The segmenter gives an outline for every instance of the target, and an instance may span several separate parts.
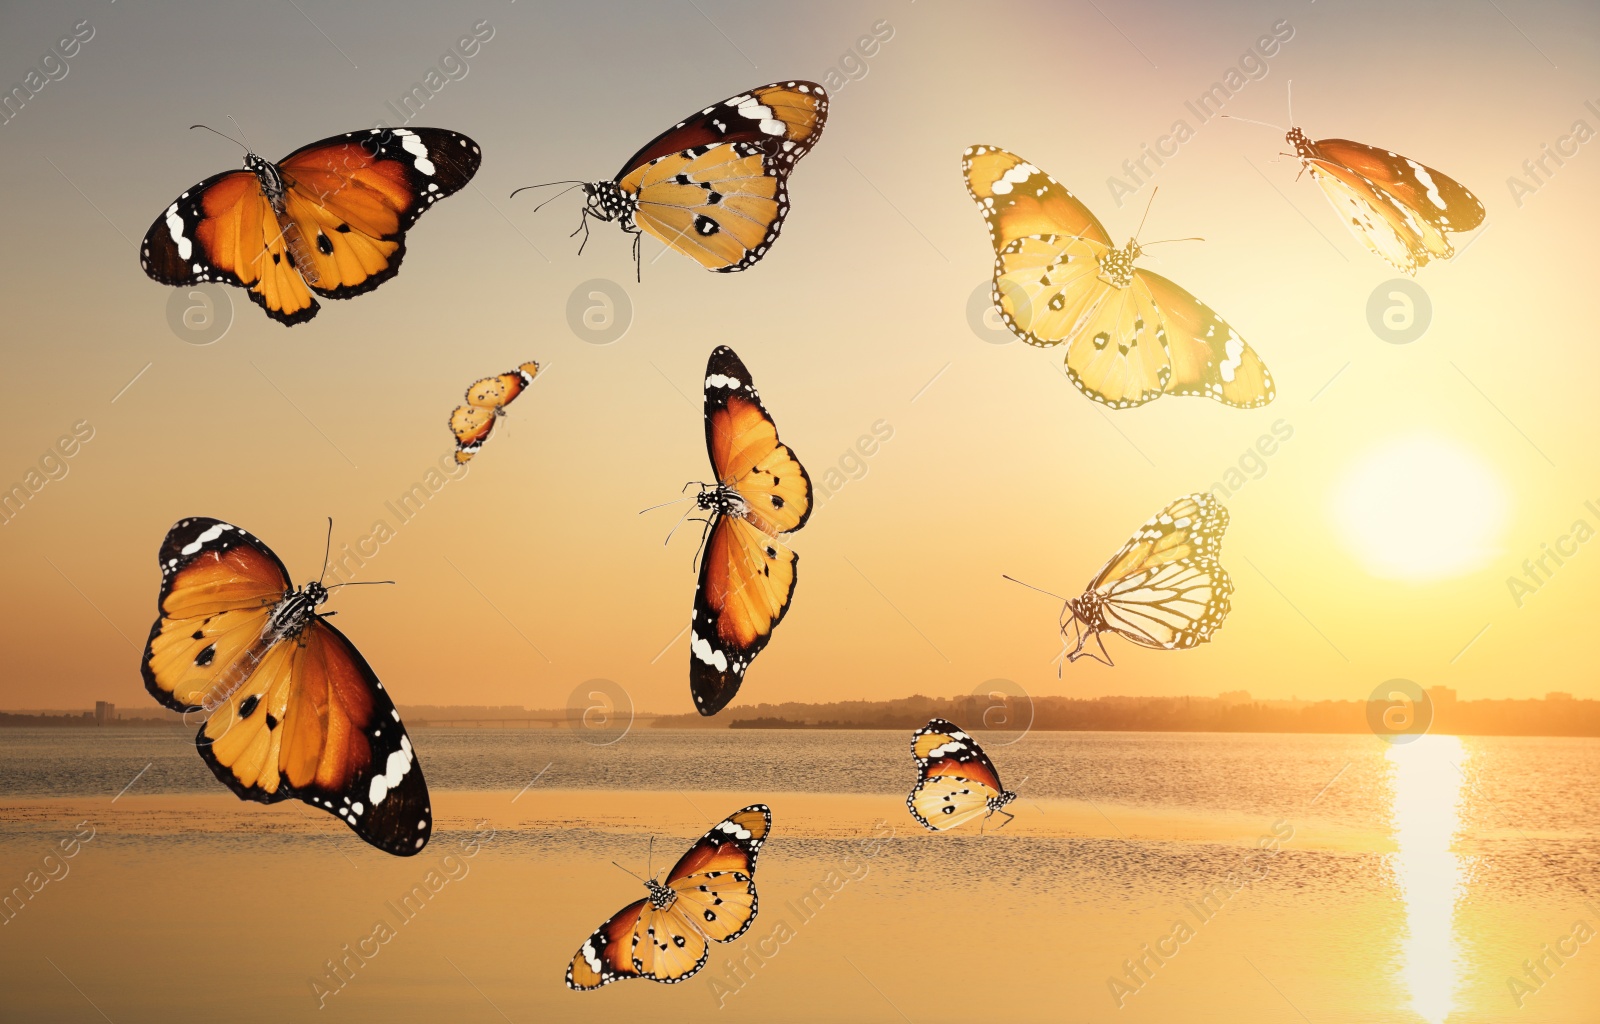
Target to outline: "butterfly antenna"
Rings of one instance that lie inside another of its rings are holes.
[[[397,581],[391,580],[383,581],[351,581],[337,584],[324,588],[330,592],[341,587],[353,585],[397,585]]]
[[[1268,122],[1232,115],[1223,114],[1223,117],[1270,128],[1282,132],[1287,132],[1287,129]]]
[[[1292,112],[1292,79],[1287,82],[1287,87],[1286,94],[1289,120],[1291,125],[1295,124]]]
[[[588,183],[575,180],[564,180],[519,187],[510,194],[511,198],[522,191],[556,185],[568,185],[568,187],[535,208],[535,212],[547,203],[571,190],[571,189]]]
[[[690,496],[686,496],[680,498],[648,507],[644,510],[640,510],[640,515],[660,508],[665,507],[685,501],[690,500]]]
[[[1147,248],[1151,245],[1185,241],[1196,241],[1203,242],[1205,239],[1201,237],[1188,237],[1186,238],[1181,238],[1161,240],[1145,243],[1140,243],[1140,248]]]
[[[330,562],[331,548],[331,536],[333,525],[333,521],[330,515],[328,522],[328,528],[325,546],[325,552],[324,567],[318,581],[319,587],[323,582]]]
[[[684,513],[669,532],[663,542],[664,546],[668,545],[672,536],[681,525],[689,518],[691,513],[696,510],[693,506],[684,511]]]
[[[652,879],[655,877],[653,870],[653,842],[654,838],[653,834],[649,838],[649,842],[647,848],[647,871]]]
[[[1147,218],[1157,192],[1159,191],[1159,186],[1153,189],[1145,210],[1138,227],[1134,234],[1135,240],[1141,232]]]
[[[190,125],[190,130],[198,128],[206,130],[218,135],[239,146],[248,153],[252,152],[249,146],[230,136],[206,125],[200,124]]]
[[[1006,574],[1001,574],[1003,578],[1015,583],[1065,602],[1067,599],[1047,590],[1026,583]]]
[[[642,877],[614,861],[610,862],[619,869],[641,881],[645,881]]]
[[[227,119],[233,123],[241,138],[248,152],[253,152],[253,147],[248,143],[248,139],[241,126],[234,117],[230,114]]]

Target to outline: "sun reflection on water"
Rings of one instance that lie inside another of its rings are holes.
[[[1393,767],[1393,822],[1397,851],[1394,855],[1395,876],[1405,904],[1406,929],[1400,973],[1411,1000],[1411,1008],[1428,1024],[1441,1024],[1451,1012],[1460,980],[1461,961],[1454,931],[1454,909],[1464,886],[1465,867],[1451,847],[1460,823],[1464,762],[1468,754],[1459,737],[1424,734],[1412,742],[1391,744],[1386,754]]]

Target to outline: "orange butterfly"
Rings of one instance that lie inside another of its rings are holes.
[[[158,617],[151,630],[141,665],[148,692],[169,709],[207,714],[195,740],[199,753],[215,775],[242,799],[271,803],[293,797],[343,819],[363,840],[391,854],[408,857],[423,849],[431,833],[431,807],[420,764],[393,702],[362,655],[316,608],[330,593],[319,581],[295,590],[282,563],[263,542],[236,526],[206,517],[180,520],[168,533],[158,553],[162,574]]]
[[[616,223],[633,237],[636,268],[640,263],[641,229],[713,272],[741,271],[757,263],[776,240],[789,207],[787,180],[795,165],[818,141],[826,119],[829,104],[824,87],[809,81],[791,81],[758,87],[697,112],[661,134],[630,157],[612,180],[576,183],[587,197],[580,228],[588,242],[588,217]]]
[[[592,990],[621,979],[642,978],[672,985],[694,976],[708,961],[710,942],[728,943],[745,933],[757,916],[758,902],[753,879],[757,857],[771,828],[771,811],[762,803],[739,810],[711,829],[683,855],[661,883],[653,877],[643,881],[649,894],[620,911],[599,927],[579,949],[565,972],[566,986],[575,990]]]
[[[457,441],[456,462],[463,465],[476,454],[493,431],[495,423],[509,404],[531,385],[540,368],[538,362],[528,361],[512,371],[477,381],[466,392],[464,405],[459,406],[452,412],[449,423]]]
[[[1065,600],[1060,628],[1065,643],[1076,642],[1070,651],[1064,651],[1068,663],[1087,656],[1113,665],[1099,634],[1113,632],[1140,646],[1157,649],[1188,649],[1210,640],[1229,612],[1233,583],[1219,561],[1220,544],[1229,521],[1228,511],[1210,494],[1195,493],[1175,500],[1146,522],[1100,570],[1080,597]],[[1090,637],[1096,641],[1102,658],[1084,649]]]
[[[1004,815],[1007,823],[1015,817],[1002,809],[1016,798],[1016,794],[1004,788],[990,759],[974,739],[947,720],[935,718],[913,734],[911,750],[919,775],[918,782],[907,798],[908,810],[918,822],[930,831],[940,831],[956,827],[981,815],[986,819],[996,813]]]
[[[1042,170],[1012,153],[990,146],[974,146],[964,151],[963,170],[969,192],[986,221],[997,256],[992,298],[1009,330],[1030,344],[1047,347],[1066,343],[1066,375],[1079,390],[1092,399],[1117,409],[1138,406],[1166,394],[1206,397],[1236,408],[1262,407],[1276,397],[1272,378],[1256,353],[1215,312],[1165,277],[1133,266],[1143,251],[1135,239],[1116,249],[1104,228],[1079,200]]]
[[[1411,276],[1432,259],[1449,259],[1455,252],[1445,233],[1475,230],[1485,219],[1485,208],[1475,195],[1449,176],[1401,155],[1343,139],[1310,140],[1299,127],[1293,127],[1285,134],[1304,170],[1309,171],[1347,227],[1375,253]]]
[[[691,625],[690,683],[696,709],[704,716],[716,715],[734,696],[752,659],[768,644],[772,632],[788,611],[797,579],[797,554],[777,538],[804,527],[812,508],[812,488],[808,475],[792,451],[779,441],[775,423],[764,408],[748,370],[730,347],[718,346],[709,357],[704,388],[705,434],[716,483],[701,484],[696,507],[709,513]]]
[[[250,297],[273,319],[290,326],[310,320],[320,308],[312,294],[339,300],[369,292],[396,275],[405,252],[405,233],[433,203],[458,191],[475,175],[481,158],[477,144],[464,135],[437,129],[374,129],[328,138],[297,150],[276,165],[247,150],[245,169],[217,174],[183,192],[152,225],[141,246],[141,266],[152,279],[171,286],[217,281],[249,289]]]

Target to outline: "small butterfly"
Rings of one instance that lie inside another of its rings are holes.
[[[672,985],[694,976],[707,962],[710,942],[727,943],[743,935],[757,917],[758,901],[753,879],[757,857],[771,828],[771,811],[762,803],[739,810],[711,829],[682,856],[663,881],[643,880],[649,896],[627,906],[601,925],[579,949],[565,972],[566,985],[573,990],[592,990],[621,979],[642,978]]]
[[[331,137],[302,148],[275,164],[246,149],[245,169],[217,174],[183,192],[152,225],[141,246],[141,265],[149,277],[167,286],[216,281],[248,289],[250,297],[273,319],[289,326],[311,320],[321,308],[312,294],[339,300],[369,292],[396,275],[405,253],[405,234],[428,207],[461,189],[479,169],[480,151],[474,140],[453,132],[428,128],[374,129]]]
[[[196,738],[199,754],[215,775],[242,799],[271,803],[293,797],[340,818],[367,842],[391,854],[408,857],[422,850],[431,835],[431,807],[420,764],[391,698],[361,654],[316,608],[328,599],[330,589],[315,581],[295,590],[281,561],[262,541],[236,526],[210,518],[189,518],[174,524],[160,548],[161,585],[159,611],[142,658],[142,673],[149,693],[170,710],[206,713]]]
[[[1396,153],[1341,139],[1310,140],[1300,127],[1291,127],[1285,135],[1305,171],[1309,171],[1349,230],[1375,253],[1411,276],[1432,259],[1449,259],[1455,251],[1445,233],[1475,230],[1485,219],[1485,208],[1475,195],[1449,176]]]
[[[1164,395],[1202,396],[1239,409],[1266,406],[1276,395],[1272,378],[1256,353],[1211,309],[1165,277],[1133,266],[1144,250],[1136,239],[1117,249],[1102,225],[1081,201],[1042,170],[1012,153],[990,146],[973,146],[964,151],[963,170],[969,194],[981,209],[996,253],[992,298],[1006,326],[1021,339],[1036,346],[1066,345],[1066,377],[1089,398],[1117,409],[1141,405]]]
[[[588,241],[588,218],[617,223],[634,238],[633,250],[637,268],[641,258],[641,229],[713,272],[742,271],[758,262],[776,240],[789,207],[787,180],[795,165],[818,141],[829,109],[825,88],[809,81],[789,81],[759,87],[703,109],[655,138],[630,158],[612,180],[574,183],[587,196],[580,229]]]
[[[797,578],[797,554],[778,538],[805,525],[812,508],[812,487],[807,473],[792,451],[779,441],[776,425],[764,407],[749,372],[732,349],[720,345],[709,357],[704,386],[704,416],[707,447],[717,482],[700,485],[695,507],[710,514],[702,547],[698,585],[690,629],[690,683],[696,709],[704,716],[716,715],[734,696],[752,659],[764,648],[789,608]]]
[[[451,414],[449,423],[457,442],[455,461],[459,464],[466,464],[479,450],[493,431],[496,422],[509,404],[531,385],[540,368],[537,362],[529,361],[512,371],[477,381],[466,392],[464,405],[458,406]]]
[[[1187,649],[1209,640],[1230,611],[1231,580],[1219,562],[1220,545],[1229,520],[1228,512],[1209,494],[1191,494],[1174,501],[1142,525],[1096,575],[1080,597],[1065,600],[1060,626],[1064,644],[1075,644],[1063,653],[1069,663],[1086,656],[1113,665],[1099,634],[1109,631],[1143,647],[1158,649]],[[1093,637],[1103,658],[1084,649]]]
[[[1014,816],[1002,809],[1016,798],[1016,793],[1004,789],[992,762],[974,739],[947,720],[935,718],[913,734],[911,749],[920,778],[907,799],[908,810],[917,821],[932,832],[958,827],[981,814],[985,819],[997,812],[1005,816],[1007,824]]]

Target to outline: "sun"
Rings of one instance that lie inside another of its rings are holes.
[[[1369,573],[1380,578],[1419,581],[1448,579],[1475,571],[1499,553],[1508,504],[1505,488],[1492,470],[1479,458],[1458,444],[1428,434],[1387,441],[1358,459],[1339,482],[1335,495],[1335,515],[1343,542]]]

